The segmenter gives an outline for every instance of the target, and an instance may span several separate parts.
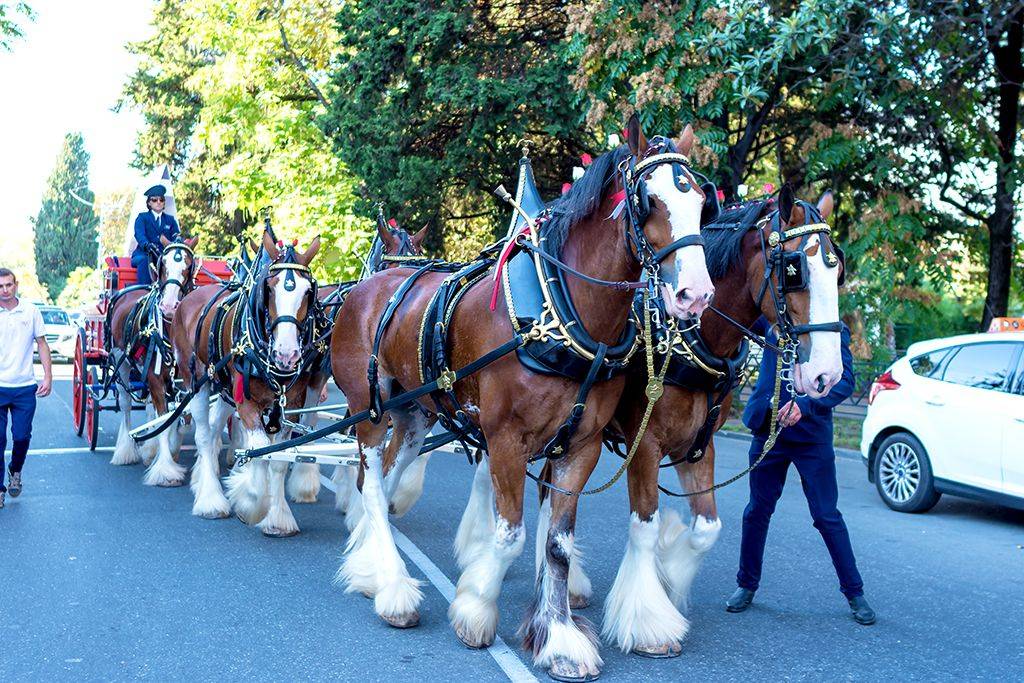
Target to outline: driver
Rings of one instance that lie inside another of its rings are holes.
[[[138,214],[134,227],[134,233],[137,244],[131,258],[131,263],[137,270],[138,284],[151,285],[152,281],[150,263],[156,261],[162,252],[161,236],[173,241],[179,237],[180,229],[174,216],[165,213],[166,196],[166,186],[157,184],[145,191],[148,211]]]

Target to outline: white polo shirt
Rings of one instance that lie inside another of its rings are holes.
[[[14,309],[8,310],[0,305],[0,387],[17,388],[36,384],[33,369],[33,352],[36,337],[45,337],[45,326],[40,312],[37,306],[20,299]]]

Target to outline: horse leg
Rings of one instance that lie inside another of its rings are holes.
[[[414,466],[425,457],[419,454],[423,441],[433,424],[418,409],[405,412],[392,411],[393,432],[388,447],[389,455],[394,455],[393,463],[386,473],[384,481],[385,498],[389,501],[389,512],[399,517],[405,514],[415,503],[422,492],[423,480],[422,476],[423,470]],[[414,482],[411,486],[407,484],[410,464],[420,472],[418,486]]]
[[[130,435],[131,427],[131,411],[132,403],[128,392],[119,387],[117,391],[118,406],[121,416],[121,423],[119,428],[116,446],[110,461],[111,465],[132,465],[141,461],[138,447]],[[129,370],[126,363],[122,363],[118,371],[121,386],[127,386],[129,379]]]
[[[140,446],[140,451],[142,459],[144,465],[150,466],[157,454],[159,448],[157,439],[149,439]],[[145,404],[147,422],[156,418],[158,414],[151,400]],[[129,407],[130,405],[130,396],[129,398]]]
[[[514,560],[522,553],[525,543],[525,532],[522,521],[524,481],[525,477],[524,456],[512,446],[519,438],[512,435],[503,435],[491,440],[490,477],[496,501],[497,515],[489,542],[479,544],[475,553],[466,557],[467,564],[458,581],[455,598],[448,611],[449,619],[457,635],[463,643],[472,648],[489,647],[494,641],[499,616],[497,602],[504,577]]]
[[[430,459],[431,453],[417,454],[405,470],[399,481],[395,491],[390,498],[390,511],[396,517],[402,517],[411,509],[422,495],[425,478],[425,471]]]
[[[670,599],[659,579],[658,553],[660,523],[658,507],[658,465],[661,448],[656,439],[647,436],[641,443],[627,471],[631,510],[628,544],[613,585],[606,600],[602,635],[619,646],[623,652],[631,651],[644,656],[659,658],[679,656],[682,642],[690,626]]]
[[[289,463],[278,461],[270,461],[268,465],[269,473],[268,485],[264,488],[264,496],[265,502],[261,502],[261,506],[266,505],[267,513],[257,525],[265,536],[280,538],[289,537],[299,533],[299,528],[288,504],[285,489],[285,482],[288,471]],[[284,440],[289,434],[282,430],[272,438],[271,442],[278,442]]]
[[[186,474],[185,468],[175,462],[170,446],[170,439],[169,430],[165,430],[156,438],[157,444],[157,455],[147,469],[143,479],[144,484],[150,486],[175,487],[183,485]],[[165,415],[167,411],[167,402],[164,387],[164,381],[161,376],[151,373],[148,378],[150,390],[150,396],[154,410],[157,415]],[[178,425],[174,425],[169,429],[176,429]]]
[[[219,442],[215,435],[216,426],[226,419],[222,405],[230,407],[225,401],[218,400],[213,411],[209,410],[209,385],[202,387],[196,394],[191,402],[192,415],[195,426],[195,439],[197,450],[197,457],[192,469],[190,486],[194,496],[192,514],[209,519],[225,518],[230,515],[230,505],[222,490],[219,475]]]
[[[209,410],[209,419],[208,424],[211,441],[211,446],[215,457],[219,460],[220,452],[223,447],[223,432],[229,422],[234,414],[235,410],[234,406],[218,395],[213,405]],[[234,444],[234,438],[229,442],[229,447]],[[199,428],[198,424],[196,428],[198,433]]]
[[[257,524],[266,516],[268,508],[265,493],[267,485],[267,460],[257,459],[243,464],[236,463],[228,475],[225,484],[228,499],[237,517],[246,524]],[[239,448],[252,449],[270,445],[271,441],[260,422],[260,411],[250,401],[243,401],[238,410],[235,432],[239,436]]]
[[[568,576],[573,547],[575,521],[578,498],[554,492],[550,494],[551,513],[542,566],[536,585],[534,602],[521,629],[524,647],[532,650],[535,664],[549,669],[549,675],[557,680],[592,680],[599,676],[603,662],[598,651],[598,642],[592,627],[585,618],[572,615],[569,603]],[[584,487],[597,462],[601,449],[601,441],[596,437],[575,448],[552,468],[552,478],[555,485],[573,491],[579,491]]]
[[[422,598],[418,582],[410,576],[394,542],[388,517],[388,505],[383,483],[383,457],[386,422],[375,424],[363,422],[357,429],[364,471],[362,489],[363,515],[350,536],[346,549],[346,557],[334,580],[346,583],[346,592],[358,592],[374,597],[375,612],[391,626],[402,628],[415,626],[419,620],[418,606]]]
[[[287,493],[294,503],[316,503],[320,488],[320,467],[318,463],[295,463],[287,480]],[[311,385],[306,389],[305,406],[315,407],[319,401],[320,388]],[[318,417],[316,412],[302,414],[300,422],[311,428],[316,428]]]
[[[359,493],[356,487],[356,477],[357,473],[354,467],[349,465],[336,465],[332,477],[332,481],[335,486],[335,507],[336,511],[342,514],[347,514],[352,496],[358,496]],[[351,527],[347,530],[351,531]]]
[[[591,582],[584,569],[582,547],[575,537],[569,565],[568,583],[569,587],[569,602],[572,610],[586,609],[590,604],[593,591]],[[547,535],[550,525],[551,506],[547,490],[541,490],[542,500],[538,516],[537,533],[535,543],[535,578],[539,577],[545,552]]]
[[[488,456],[484,455],[477,466],[469,500],[460,521],[454,544],[455,557],[459,568],[464,570],[475,557],[486,549],[495,533],[496,523],[494,505],[494,492],[488,460]]]
[[[704,557],[718,539],[722,525],[718,516],[714,492],[710,492],[690,497],[691,519],[689,526],[683,524],[677,512],[669,510],[664,517],[659,544],[659,564],[662,581],[670,597],[676,605],[686,608],[690,589]],[[695,463],[681,463],[675,467],[682,488],[689,493],[710,488],[714,482],[714,444],[710,442],[702,459]]]

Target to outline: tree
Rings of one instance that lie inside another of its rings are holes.
[[[101,255],[125,255],[125,245],[127,232],[134,219],[131,213],[132,207],[139,190],[134,188],[124,188],[97,194],[95,205],[99,218],[98,231],[99,235],[100,251]]]
[[[80,266],[92,266],[96,264],[98,218],[91,207],[95,195],[88,188],[89,179],[88,174],[89,155],[86,151],[81,133],[68,133],[55,167],[49,178],[40,210],[34,221],[36,274],[40,281],[45,284],[52,298],[58,297],[71,271]]]
[[[0,2],[0,51],[11,51],[13,41],[22,37],[23,32],[16,15],[30,21],[34,19],[34,14],[30,6],[24,2]]]
[[[372,3],[343,3],[337,18],[340,46],[331,74],[330,108],[322,123],[338,154],[366,186],[366,196],[358,206],[364,213],[378,200],[405,225],[432,224],[428,246],[453,258],[467,257],[504,230],[509,212],[490,193],[497,184],[514,182],[521,137],[535,142],[535,170],[546,195],[552,196],[569,177],[575,155],[594,148],[593,140],[579,131],[580,112],[566,86],[569,70],[554,48],[562,41],[567,21],[561,2],[510,0],[491,2],[385,0]]]

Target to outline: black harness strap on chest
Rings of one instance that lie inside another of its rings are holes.
[[[575,403],[571,409],[567,418],[544,447],[539,454],[531,458],[531,462],[541,458],[556,459],[565,455],[568,451],[570,443],[578,428],[584,411],[589,393],[598,376],[608,351],[608,346],[603,343],[598,343],[595,357],[587,374],[579,388]]]
[[[389,324],[401,303],[420,277],[431,270],[433,263],[429,262],[419,268],[405,280],[389,299],[378,323],[373,344],[373,350],[369,360],[368,369],[369,395],[369,416],[372,423],[377,424],[383,419],[383,401],[380,393],[379,380],[379,355],[381,342]]]

